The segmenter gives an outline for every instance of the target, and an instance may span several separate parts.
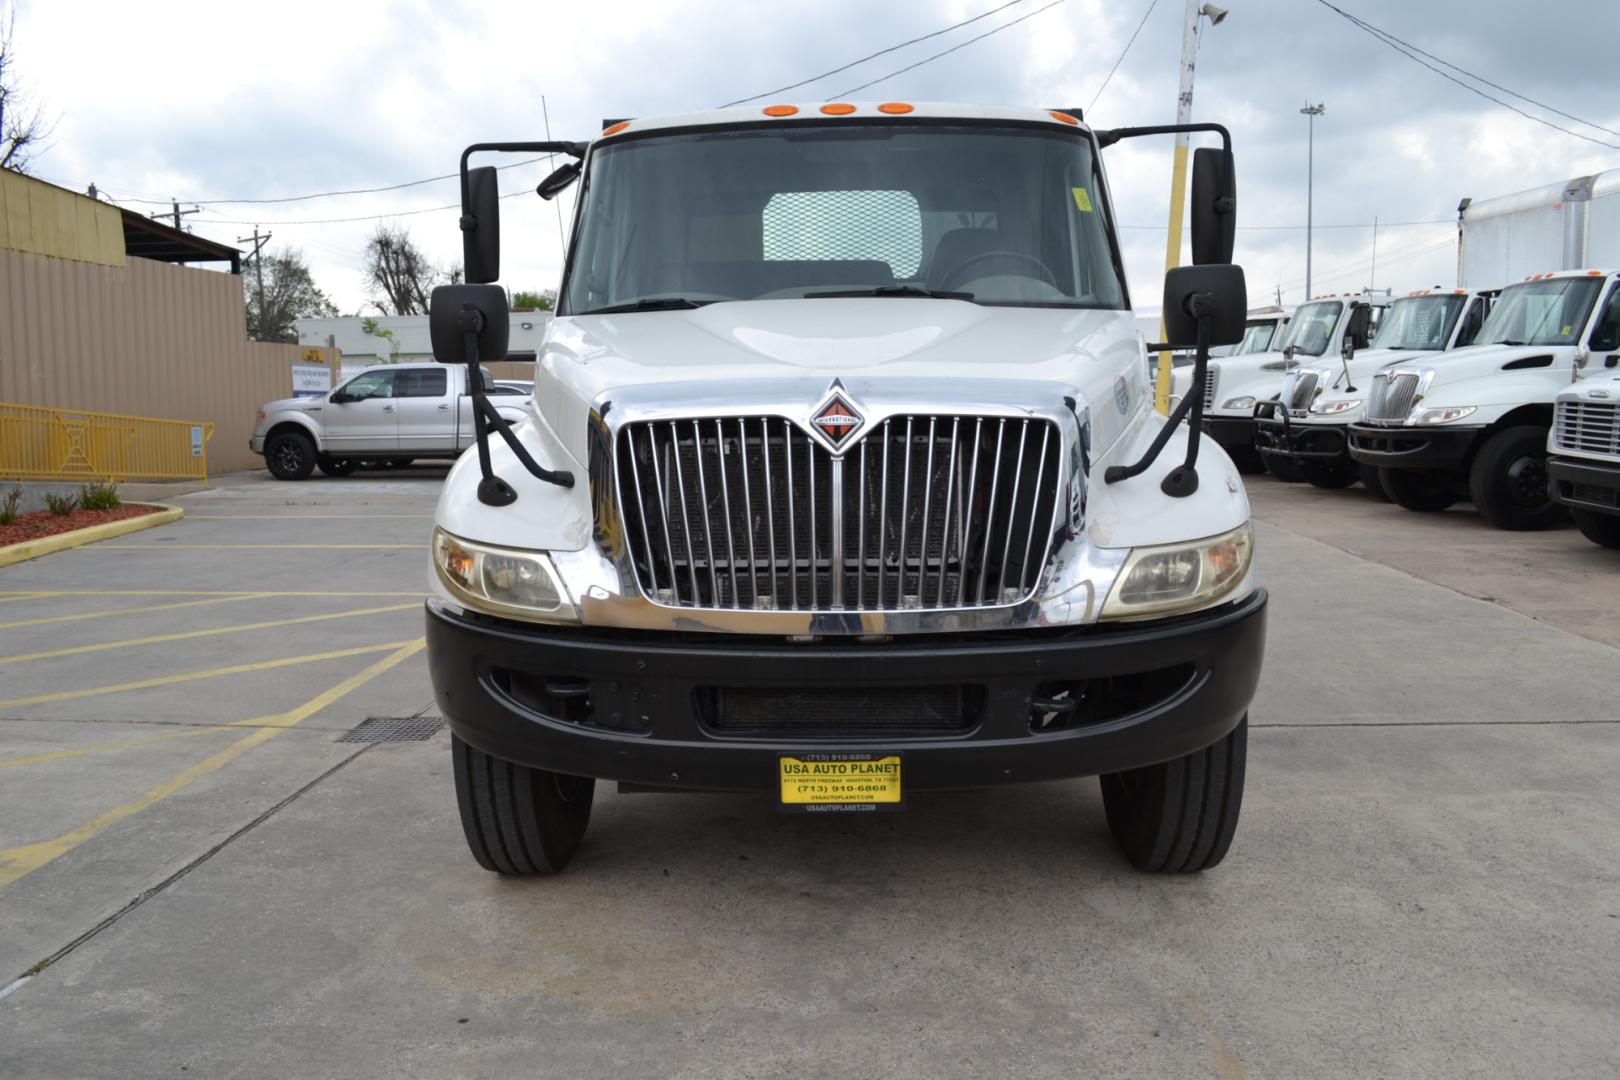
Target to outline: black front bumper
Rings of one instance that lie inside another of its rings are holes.
[[[1250,417],[1206,416],[1202,419],[1202,430],[1205,435],[1211,438],[1230,454],[1234,451],[1252,450],[1255,445],[1255,421]]]
[[[1387,468],[1417,469],[1459,474],[1465,472],[1483,427],[1388,427],[1352,423],[1349,427],[1350,457],[1358,463]]]
[[[1553,456],[1547,460],[1549,491],[1554,501],[1575,508],[1620,516],[1620,467],[1581,459]]]
[[[1257,415],[1254,439],[1256,448],[1261,454],[1305,461],[1332,461],[1349,460],[1348,424],[1301,423],[1280,411],[1271,416]]]
[[[866,644],[827,641],[803,644],[706,634],[656,635],[520,625],[457,613],[430,600],[426,619],[430,671],[438,704],[458,737],[495,757],[563,773],[654,786],[717,790],[775,790],[779,752],[903,752],[907,790],[948,789],[1116,772],[1185,755],[1220,740],[1245,716],[1259,679],[1264,645],[1266,594],[1262,589],[1238,602],[1190,616],[1145,623]],[[970,723],[947,734],[847,730],[838,736],[762,731],[742,734],[717,730],[712,709],[718,692],[765,694],[784,688],[824,689],[831,695],[941,686],[961,686],[977,704]],[[1046,709],[1056,697],[1081,703],[1055,726]]]

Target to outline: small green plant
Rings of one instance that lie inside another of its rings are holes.
[[[81,508],[87,510],[114,510],[121,507],[122,503],[113,484],[90,483],[81,485],[78,503]]]
[[[0,526],[13,524],[19,515],[18,508],[24,492],[20,486],[14,486],[0,501]]]
[[[78,508],[80,498],[76,495],[61,495],[53,493],[48,493],[44,496],[48,511],[52,516],[66,516],[72,513]]]

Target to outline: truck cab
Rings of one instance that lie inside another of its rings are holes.
[[[1256,402],[1256,446],[1271,471],[1282,473],[1295,468],[1311,485],[1327,488],[1347,487],[1361,478],[1374,493],[1381,493],[1375,468],[1358,466],[1349,455],[1348,426],[1360,417],[1371,373],[1389,364],[1420,362],[1431,354],[1468,346],[1479,333],[1497,290],[1435,289],[1418,290],[1393,301],[1385,312],[1369,348],[1357,351],[1348,341],[1337,357],[1324,357],[1322,363],[1302,364],[1285,373],[1278,400]]]
[[[1235,200],[1229,138],[1218,126],[1092,130],[1074,110],[876,102],[794,103],[615,121],[589,143],[480,143],[462,157],[465,284],[436,289],[430,314],[436,358],[450,365],[498,359],[505,345],[495,169],[467,164],[476,153],[569,154],[539,192],[581,184],[556,311],[538,353],[532,419],[485,432],[446,479],[432,536],[426,644],[436,697],[449,723],[458,803],[468,847],[487,871],[547,874],[565,865],[583,838],[598,780],[635,792],[757,791],[782,812],[831,814],[897,811],[913,793],[1100,775],[1110,830],[1130,863],[1147,872],[1191,872],[1218,864],[1234,837],[1244,776],[1247,710],[1261,672],[1266,594],[1256,581],[1248,499],[1229,457],[1198,435],[1194,405],[1167,420],[1154,411],[1102,163],[1103,149],[1123,139],[1188,130],[1220,133],[1226,149],[1198,148],[1192,168],[1194,264],[1166,275],[1164,304],[1171,343],[1203,350],[1242,338],[1247,295],[1230,256]]]
[[[1346,346],[1359,350],[1368,348],[1389,297],[1366,292],[1317,298],[1295,309],[1273,351],[1223,358],[1211,365],[1204,391],[1205,403],[1204,430],[1247,472],[1260,472],[1265,465],[1256,445],[1256,404],[1278,398],[1284,373],[1302,365],[1319,365],[1339,356]],[[1190,380],[1184,378],[1173,384],[1178,395],[1186,393]]]
[[[1568,508],[1581,532],[1593,543],[1620,550],[1620,339],[1604,338],[1595,341],[1586,368],[1577,372],[1577,381],[1559,392],[1555,402],[1553,426],[1550,433],[1548,469],[1552,500]],[[1620,332],[1620,319],[1610,330]]]
[[[317,397],[296,397],[268,403],[259,408],[249,448],[265,457],[267,470],[278,480],[305,480],[318,467],[325,476],[339,477],[351,474],[364,462],[406,464],[416,459],[454,459],[475,443],[473,412],[466,371],[434,363],[379,364],[357,373],[328,394]],[[527,400],[517,391],[502,400],[498,412],[511,423],[528,416]],[[484,390],[493,392],[493,383],[487,370],[479,369]]]
[[[1550,495],[1546,451],[1557,397],[1589,365],[1606,366],[1620,356],[1620,273],[1600,270],[1571,270],[1533,275],[1503,289],[1473,346],[1383,367],[1370,378],[1361,421],[1350,424],[1350,454],[1357,463],[1380,468],[1380,483],[1395,502],[1414,511],[1439,511],[1467,496],[1490,523],[1504,529],[1539,529],[1561,521],[1565,511]]]

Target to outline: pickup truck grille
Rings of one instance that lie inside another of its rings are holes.
[[[1380,372],[1373,377],[1364,416],[1367,421],[1390,423],[1399,423],[1405,421],[1413,406],[1419,380],[1418,374],[1411,372]]]
[[[1620,454],[1620,404],[1587,401],[1559,401],[1555,409],[1554,434],[1555,446],[1559,449],[1587,453]]]
[[[1290,414],[1302,417],[1306,415],[1315,397],[1319,379],[1319,372],[1314,369],[1296,368],[1285,375],[1281,398]]]
[[[616,466],[625,542],[642,594],[660,604],[686,608],[813,611],[885,611],[1002,606],[1020,602],[1034,593],[1058,519],[1061,435],[1050,421],[1026,418],[909,415],[885,419],[836,457],[788,420],[778,417],[661,420],[627,423],[618,436]]]

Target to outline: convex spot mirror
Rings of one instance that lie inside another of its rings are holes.
[[[1244,337],[1247,308],[1246,281],[1241,267],[1229,264],[1174,267],[1165,276],[1162,313],[1169,344],[1178,347],[1196,346],[1197,340],[1198,310],[1206,311],[1211,319],[1208,345],[1213,346],[1239,343]]]
[[[568,162],[559,167],[540,182],[536,190],[541,198],[549,201],[568,188],[580,175],[582,165],[578,162]]]
[[[1235,243],[1235,168],[1232,154],[1227,149],[1201,148],[1194,151],[1191,204],[1191,238],[1192,260],[1195,265],[1231,264],[1233,258]]]
[[[429,317],[430,338],[435,359],[440,363],[463,364],[471,359],[467,354],[465,336],[469,330],[476,334],[477,361],[486,363],[504,360],[508,352],[510,320],[506,293],[502,287],[488,284],[438,285],[431,294]]]

